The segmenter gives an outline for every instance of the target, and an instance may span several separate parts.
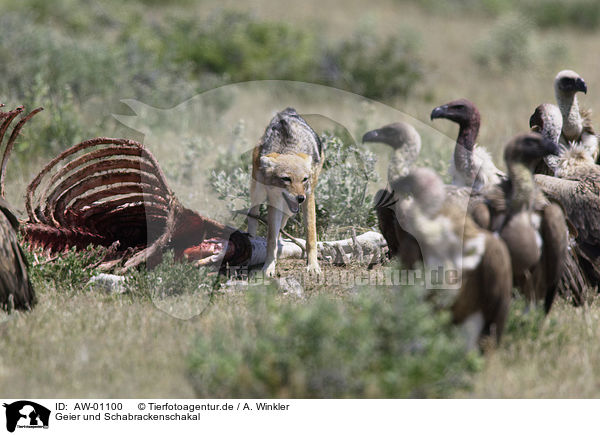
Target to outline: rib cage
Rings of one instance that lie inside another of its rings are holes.
[[[48,240],[51,245],[45,246],[46,240],[33,238],[32,243],[41,242],[42,246],[58,250],[74,245],[81,248],[90,243],[108,246],[118,240],[122,249],[143,247],[154,242],[164,232],[170,209],[169,204],[173,196],[166,183],[165,178],[156,160],[140,143],[126,139],[96,138],[81,143],[63,152],[42,169],[27,188],[26,205],[29,220],[26,232],[27,237],[35,230],[54,228],[61,235],[60,239]]]
[[[158,262],[164,249],[173,248],[177,257],[181,257],[186,249],[196,247],[210,251],[211,245],[232,241],[224,260],[232,264],[240,264],[250,256],[248,238],[234,229],[220,224],[183,207],[168,186],[164,175],[154,156],[140,143],[132,140],[100,137],[82,142],[66,150],[47,164],[27,187],[26,208],[29,219],[23,229],[25,240],[38,247],[55,252],[75,247],[81,250],[90,244],[116,248],[107,264],[123,262],[125,270],[146,261],[150,267]]]

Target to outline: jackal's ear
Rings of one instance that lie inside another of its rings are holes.
[[[312,158],[310,155],[303,153],[296,153],[296,155],[307,161],[311,162]]]
[[[269,155],[264,155],[260,157],[260,164],[259,166],[264,169],[272,169],[276,166],[276,162],[275,158]]]

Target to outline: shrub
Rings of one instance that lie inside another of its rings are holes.
[[[56,29],[34,23],[29,17],[12,13],[0,17],[0,24],[4,30],[0,34],[0,56],[3,60],[0,66],[0,72],[3,77],[1,88],[3,92],[21,98],[25,95],[35,79],[40,80],[53,92],[69,87],[77,99],[93,96],[101,90],[114,86],[114,72],[116,68],[116,62],[108,46],[91,39],[84,39],[76,42]]]
[[[404,2],[416,3],[421,7],[429,12],[434,14],[484,16],[497,17],[507,13],[522,14],[531,19],[533,23],[541,27],[548,28],[573,27],[578,30],[595,31],[600,23],[600,4],[593,0],[577,0],[566,2],[559,0],[527,0],[523,1],[509,0],[427,0],[415,2],[414,0],[398,0]]]
[[[596,30],[600,23],[600,5],[597,1],[591,0],[578,0],[567,2],[563,2],[556,0],[531,0],[525,4],[525,11],[534,21],[538,25],[545,28],[574,26],[579,30]]]
[[[281,22],[260,21],[248,14],[227,11],[211,17],[200,26],[196,20],[178,19],[174,31],[165,32],[166,41],[161,51],[164,57],[178,64],[191,64],[195,75],[201,74],[218,77],[224,82],[239,82],[251,80],[278,79],[294,80],[323,84],[345,89],[372,98],[406,97],[422,74],[422,66],[416,50],[418,45],[414,33],[405,31],[401,34],[384,39],[377,38],[372,30],[360,31],[348,40],[331,46],[324,44],[325,37],[322,32],[297,28]]]
[[[264,79],[306,80],[314,69],[319,45],[311,33],[290,26],[284,23],[259,21],[244,13],[226,11],[212,16],[199,26],[196,20],[181,19],[176,22],[168,37],[164,51],[177,63],[191,63],[196,73],[210,73],[225,77],[226,81],[237,82]]]
[[[393,97],[407,97],[412,91],[416,83],[421,79],[423,72],[423,66],[417,54],[418,40],[412,32],[405,31],[401,34],[382,39],[375,36],[374,32],[367,29],[356,32],[348,41],[344,41],[329,51],[324,58],[325,84],[348,90],[367,97],[377,99],[389,99]]]
[[[35,289],[52,288],[64,292],[77,291],[81,290],[91,277],[99,273],[91,266],[101,260],[105,252],[105,248],[101,247],[94,247],[90,245],[84,250],[77,250],[73,248],[59,255],[55,254],[53,260],[46,260],[39,250],[30,251],[28,246],[23,247],[27,259],[29,263],[29,275]],[[39,263],[36,261],[38,256],[40,258]]]
[[[422,300],[422,292],[415,288],[404,288],[391,291],[365,291],[347,300],[335,301],[325,296],[317,296],[299,305],[297,301],[277,301],[276,294],[262,289],[248,294],[248,312],[240,312],[240,305],[215,308],[207,314],[205,331],[196,340],[189,357],[189,378],[198,397],[282,397],[305,398],[382,397],[444,397],[467,385],[467,375],[479,366],[479,357],[465,352],[463,343],[450,326],[448,313],[435,312]]]
[[[530,65],[532,61],[532,39],[533,29],[530,22],[517,15],[511,15],[499,19],[495,25],[491,28],[487,37],[478,42],[475,48],[474,56],[476,61],[481,65],[493,69],[505,70],[516,67],[522,67]]]
[[[494,71],[504,71],[516,68],[543,66],[550,67],[566,57],[567,51],[564,45],[559,41],[540,37],[535,31],[532,21],[521,16],[511,14],[499,18],[486,37],[476,43],[473,53],[474,60],[481,66]]]
[[[353,143],[331,134],[326,134],[321,137],[325,151],[325,162],[317,185],[316,196],[318,225],[322,228],[320,232],[324,234],[340,236],[349,234],[348,229],[353,227],[366,229],[375,225],[376,217],[373,205],[373,197],[368,192],[369,183],[375,183],[380,180],[375,168],[377,156],[362,144]]]
[[[35,76],[31,88],[26,91],[23,99],[18,103],[24,105],[26,109],[31,110],[40,106],[46,109],[26,125],[24,138],[19,140],[16,145],[18,158],[30,160],[31,155],[55,155],[70,146],[80,142],[83,138],[83,120],[72,93],[68,86],[52,91],[50,87],[38,72]]]
[[[151,270],[141,267],[128,273],[127,278],[127,287],[131,295],[144,297],[161,299],[185,295],[195,295],[199,297],[211,299],[212,293],[222,281],[222,277],[208,268],[200,268],[189,262],[175,260],[173,252],[169,251],[164,254],[161,262]]]

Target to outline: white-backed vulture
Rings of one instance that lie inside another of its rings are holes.
[[[430,116],[431,120],[443,118],[453,121],[460,126],[450,170],[454,185],[471,187],[476,191],[482,190],[485,186],[498,184],[505,176],[494,164],[488,151],[476,144],[481,120],[479,111],[473,103],[466,99],[458,99],[433,109]]]
[[[404,217],[402,204],[397,201],[403,201],[392,193],[389,187],[378,191],[375,197],[375,208],[378,219],[378,226],[388,245],[388,254],[389,258],[399,257],[404,267],[412,267],[422,260],[421,250],[417,242],[412,235],[403,228]],[[365,133],[362,139],[363,142],[376,142],[390,145],[394,150],[388,168],[388,181],[397,176],[406,176],[419,155],[421,144],[421,138],[417,131],[409,124],[399,122]]]
[[[404,210],[407,206],[404,200],[397,197],[389,188],[379,190],[375,197],[375,207],[378,219],[379,228],[388,245],[388,254],[390,258],[399,257],[405,267],[411,267],[422,260],[422,254],[418,244],[414,238],[404,227]],[[401,122],[397,122],[368,132],[363,136],[362,141],[383,143],[392,147],[394,151],[388,166],[388,180],[407,175],[418,157],[421,146],[421,139],[419,134],[411,125]],[[478,224],[486,228],[489,224],[489,213],[487,207],[483,205],[484,198],[467,187],[446,186],[445,185],[446,194],[451,200],[455,201],[471,214]]]
[[[577,305],[581,305],[584,301],[584,296],[591,286],[590,282],[594,279],[588,276],[589,266],[585,267],[588,261],[577,244],[577,231],[569,220],[566,224],[570,224],[569,247],[563,272],[558,285],[558,292],[573,301]],[[540,133],[547,139],[555,143],[559,143],[562,129],[563,119],[559,108],[552,104],[542,104],[537,107],[530,118],[531,131]],[[570,154],[578,154],[578,146],[568,152],[566,146],[562,145],[559,153],[562,157],[552,155],[545,157],[543,161],[538,164],[534,172],[537,174],[554,175],[559,166],[564,167]],[[592,166],[594,162],[586,151],[581,155]],[[574,163],[579,159],[575,158]]]
[[[35,294],[27,273],[27,262],[23,252],[20,247],[17,240],[17,233],[19,224],[17,219],[11,210],[9,205],[4,199],[0,197],[0,308],[9,312],[13,309],[25,310],[33,308],[36,303],[36,299]]]
[[[425,266],[430,269],[442,266],[448,270],[458,271],[462,280],[459,291],[452,304],[451,310],[454,323],[475,326],[476,332],[468,344],[472,347],[483,338],[492,335],[498,343],[502,334],[510,302],[512,283],[512,274],[510,257],[504,242],[490,232],[477,226],[462,207],[458,206],[452,201],[446,201],[446,190],[442,181],[430,168],[414,168],[407,176],[398,176],[390,182],[396,195],[401,198],[407,195],[411,203],[406,212],[405,219],[407,227],[416,236],[423,252]]]
[[[563,145],[569,147],[575,144],[580,144],[587,151],[594,161],[597,161],[599,153],[598,138],[595,133],[591,121],[591,112],[579,108],[578,100],[576,94],[579,92],[587,93],[587,86],[584,80],[576,72],[569,70],[563,70],[558,73],[554,81],[554,90],[557,103],[562,115],[563,121],[562,132],[560,140]]]
[[[558,153],[558,144],[546,139],[538,133],[530,133],[520,135],[511,140],[505,149],[505,158],[511,187],[506,196],[506,216],[499,233],[507,245],[511,258],[515,285],[519,288],[531,304],[543,301],[545,312],[549,312],[556,294],[559,281],[564,269],[568,245],[568,229],[562,209],[557,203],[548,202],[541,208],[535,204],[539,201],[537,187],[533,177],[533,169],[545,156]]]

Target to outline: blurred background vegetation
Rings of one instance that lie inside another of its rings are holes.
[[[460,92],[475,99],[479,94],[473,87],[486,85],[479,74],[488,74],[490,69],[503,76],[509,69],[513,78],[523,74],[547,79],[542,85],[549,87],[548,78],[574,54],[582,53],[573,46],[582,45],[595,33],[600,23],[600,4],[590,0],[578,0],[566,3],[549,0],[508,1],[488,0],[482,2],[467,0],[437,1],[386,0],[367,4],[358,1],[313,3],[291,6],[274,4],[266,0],[240,3],[205,1],[88,1],[60,0],[50,3],[40,0],[2,1],[0,48],[0,96],[6,104],[43,105],[49,112],[32,127],[36,140],[21,141],[20,148],[50,155],[77,140],[114,129],[109,113],[119,108],[120,98],[133,98],[158,107],[170,107],[202,91],[226,84],[252,80],[275,79],[295,80],[332,86],[390,103],[423,119],[425,115],[410,109],[415,101],[425,101],[428,107]],[[584,78],[587,65],[577,66]],[[450,67],[460,61],[460,72]],[[575,45],[573,35],[580,37]]]
[[[95,136],[124,136],[142,139],[138,132],[126,128],[110,116],[114,113],[132,113],[119,100],[132,98],[154,107],[170,108],[193,96],[222,85],[254,80],[279,79],[321,84],[345,90],[386,103],[425,123],[432,107],[458,97],[471,98],[481,109],[483,120],[480,142],[487,146],[502,167],[501,150],[508,136],[527,128],[527,118],[537,104],[553,100],[551,81],[557,71],[570,66],[587,79],[591,95],[598,72],[592,54],[600,20],[600,7],[596,1],[582,0],[564,3],[553,0],[501,1],[378,0],[367,4],[358,0],[281,4],[267,0],[254,0],[250,2],[181,0],[175,1],[60,0],[50,3],[39,0],[0,0],[2,9],[0,43],[0,100],[12,108],[20,103],[30,108],[40,105],[47,109],[30,124],[20,142],[7,176],[24,186],[47,159],[78,141]],[[183,161],[191,147],[180,146],[176,152],[159,157],[165,167]],[[452,138],[456,126],[440,121],[432,126]],[[259,139],[251,126],[250,146]],[[423,155],[424,159],[439,161],[440,155]],[[374,120],[363,128],[379,127]],[[228,99],[214,104],[233,105]],[[9,196],[10,201],[20,201],[20,196]]]
[[[573,68],[585,78],[591,92],[581,98],[583,107],[592,107],[600,79],[596,55],[600,24],[600,3],[592,0],[559,1],[555,0],[377,0],[328,0],[295,2],[212,0],[84,0],[0,0],[0,101],[8,106],[45,107],[25,129],[9,166],[9,199],[22,211],[24,187],[47,160],[80,140],[101,135],[143,139],[142,134],[117,122],[112,113],[132,114],[120,100],[131,99],[166,110],[204,91],[239,82],[272,79],[321,84],[345,90],[388,104],[430,127],[420,129],[426,151],[420,159],[444,175],[452,147],[438,147],[432,126],[454,141],[456,126],[447,122],[428,123],[432,107],[466,96],[479,106],[483,119],[480,139],[502,167],[502,147],[511,136],[527,129],[529,116],[537,104],[553,101],[552,79],[560,69]],[[133,272],[127,297],[91,292],[84,286],[100,253],[91,250],[37,266],[33,275],[41,303],[31,314],[15,313],[5,320],[0,338],[0,390],[13,397],[175,397],[190,396],[367,397],[526,396],[598,396],[597,387],[586,380],[600,369],[599,335],[597,305],[583,316],[562,301],[552,313],[550,321],[540,327],[541,319],[512,314],[504,344],[483,367],[480,357],[466,353],[446,314],[431,310],[418,288],[404,288],[402,292],[320,286],[305,288],[305,296],[295,299],[271,288],[239,293],[225,291],[215,276],[199,279],[193,266],[168,262],[150,274]],[[354,125],[327,125],[319,130],[330,154],[317,191],[320,235],[343,236],[351,226],[363,229],[374,227],[371,186],[385,183],[386,155],[353,139],[385,123],[366,107],[338,107],[331,101],[335,110],[356,113]],[[252,125],[250,113],[234,121],[223,143],[210,136],[191,135],[173,143],[167,120],[152,120],[163,143],[152,149],[183,202],[200,194],[225,203],[228,211],[247,207],[249,155],[244,153],[257,141],[266,124]],[[151,292],[169,293],[179,286],[178,297],[193,301],[196,291],[209,294],[212,308],[204,315],[184,323],[155,309]],[[258,105],[216,95],[214,107]],[[202,175],[212,191],[197,191]],[[299,222],[290,222],[290,231],[301,234]]]

